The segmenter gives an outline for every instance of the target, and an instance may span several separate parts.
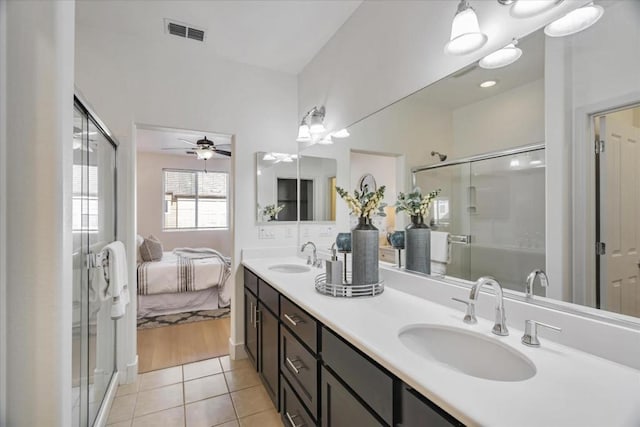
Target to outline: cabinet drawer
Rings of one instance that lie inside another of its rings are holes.
[[[318,367],[318,363],[314,355],[307,350],[284,326],[280,327],[281,340],[280,363],[280,371],[289,382],[313,417],[317,420],[318,400],[317,373]]]
[[[311,427],[316,425],[302,403],[294,392],[292,388],[284,377],[281,377],[280,383],[281,385],[281,406],[280,410],[284,425],[288,427]]]
[[[280,299],[281,305],[280,316],[282,323],[286,325],[301,341],[311,349],[313,353],[317,353],[317,323],[315,319],[285,297],[281,296]]]
[[[257,296],[258,294],[258,277],[248,269],[246,267],[244,270],[244,284],[245,288],[249,289],[253,294]]]
[[[321,369],[321,400],[322,398],[321,423],[322,427],[368,427],[383,426],[369,410],[364,406],[323,366]]]
[[[401,398],[401,417],[398,427],[420,427],[426,425],[430,427],[445,427],[458,426],[463,427],[464,425],[411,388],[402,383]]]
[[[325,364],[365,402],[389,425],[393,425],[393,378],[353,348],[323,326],[322,331],[322,358]]]
[[[258,279],[259,297],[260,301],[266,306],[277,316],[279,316],[279,293],[267,283],[260,279]]]

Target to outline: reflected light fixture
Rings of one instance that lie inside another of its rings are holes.
[[[574,34],[584,30],[588,28],[594,24],[603,16],[604,10],[602,6],[592,3],[573,10],[562,17],[552,22],[546,26],[544,31],[547,36],[554,37],[562,37]]]
[[[511,6],[510,13],[514,18],[527,18],[532,17],[547,11],[553,8],[565,0],[518,0]]]
[[[266,161],[272,161],[276,160],[276,157],[271,153],[265,153],[264,157],[263,155],[263,160]]]
[[[498,83],[497,82],[496,80],[488,80],[483,82],[478,85],[482,88],[489,88],[494,86]]]
[[[518,158],[515,158],[510,161],[510,167],[513,168],[518,167],[520,166],[520,162]]]
[[[335,132],[331,133],[331,137],[340,138],[345,138],[350,136],[350,134],[347,129],[342,129]]]
[[[318,141],[318,144],[327,145],[333,144],[332,136],[331,135],[327,135]]]
[[[321,133],[327,132],[324,124],[325,110],[324,106],[320,107],[314,107],[304,115],[299,126],[297,141],[300,142],[308,142],[312,141],[313,137]]]
[[[514,39],[513,42],[502,48],[486,56],[479,61],[479,67],[486,69],[494,69],[507,66],[517,61],[522,55],[522,50],[517,47],[517,40]]]
[[[474,9],[470,6],[468,0],[460,0],[457,11],[455,15],[452,23],[450,41],[446,44],[444,49],[445,53],[452,55],[464,55],[475,51],[485,45],[488,39],[487,35],[481,32],[477,16]]]

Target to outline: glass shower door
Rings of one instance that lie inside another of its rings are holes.
[[[115,240],[115,209],[116,205],[115,190],[115,147],[96,124],[81,105],[77,104],[74,113],[72,218],[73,241],[73,332],[72,365],[73,426],[93,426],[115,369],[115,322],[110,318],[111,300],[108,294],[106,283],[97,276],[103,271],[89,267],[90,255],[100,252],[105,245]]]
[[[468,236],[470,232],[469,210],[470,168],[468,163],[459,164],[421,171],[415,174],[415,184],[421,189],[423,194],[440,189],[441,191],[431,208],[430,217],[431,226],[433,230],[447,232],[452,236]],[[455,238],[450,247],[451,255],[451,262],[446,268],[446,275],[464,279],[470,279],[470,248],[468,244],[460,243]]]

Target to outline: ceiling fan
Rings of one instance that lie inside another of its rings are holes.
[[[187,149],[183,148],[163,148],[163,150],[182,150],[189,154],[194,154],[200,159],[207,160],[211,158],[214,153],[231,158],[232,153],[227,149],[222,149],[219,147],[230,147],[230,144],[221,144],[217,145],[211,140],[210,140],[205,136],[201,139],[199,139],[195,142],[180,138],[178,140],[190,145],[191,147]]]

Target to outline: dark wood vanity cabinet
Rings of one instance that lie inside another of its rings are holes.
[[[245,268],[245,347],[250,359],[258,371],[269,394],[280,412],[284,425],[290,427],[316,426],[329,427],[376,426],[399,427],[427,427],[464,426],[460,422],[404,383],[372,359],[325,326],[304,310],[263,281],[249,270]]]
[[[244,297],[245,319],[245,349],[249,359],[260,375],[267,391],[275,405],[278,406],[279,378],[279,293],[246,268],[244,274],[245,282]]]

